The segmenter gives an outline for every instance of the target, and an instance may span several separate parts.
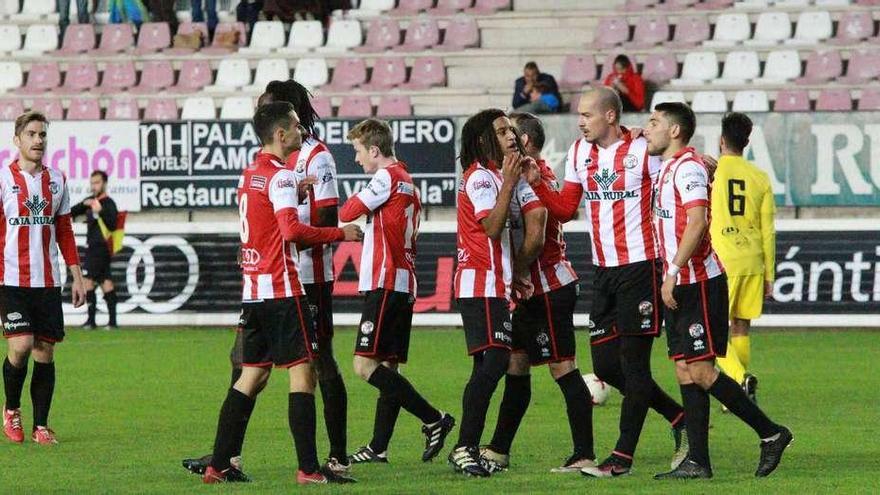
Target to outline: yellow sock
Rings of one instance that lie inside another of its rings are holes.
[[[728,347],[734,347],[740,362],[745,370],[749,369],[750,362],[750,339],[748,335],[743,336],[734,336],[730,338],[729,345]]]
[[[717,363],[723,372],[737,383],[741,383],[744,379],[745,369],[740,360],[736,348],[728,342],[726,357],[717,359]]]

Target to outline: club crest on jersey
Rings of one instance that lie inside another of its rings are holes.
[[[373,332],[374,328],[374,326],[373,322],[369,321],[365,321],[361,324],[360,329],[361,333],[365,335],[369,335]]]
[[[36,216],[41,214],[47,205],[48,203],[45,199],[35,194],[28,199],[24,201],[25,206],[29,209],[32,215]]]
[[[651,315],[653,310],[653,304],[649,301],[643,301],[639,303],[638,309],[640,315],[645,316]]]
[[[542,332],[536,337],[536,341],[539,345],[544,346],[546,346],[549,342],[549,338],[547,334]]]
[[[265,189],[266,183],[266,177],[262,176],[251,176],[250,187],[252,189],[261,191]]]
[[[503,327],[506,331],[510,332],[512,329],[512,325],[510,321],[507,321],[503,322]]]
[[[49,184],[49,189],[52,194],[56,194],[59,192],[60,188],[59,184],[53,181],[52,180]]]
[[[623,164],[626,169],[631,169],[635,168],[638,164],[638,159],[635,155],[631,154],[627,154],[623,159]]]
[[[593,179],[600,187],[602,189],[606,191],[610,189],[613,183],[618,179],[619,175],[615,172],[611,171],[608,169],[604,169],[600,172],[598,172],[593,175]]]
[[[327,171],[321,178],[321,183],[326,183],[331,182],[334,178],[333,174],[329,171]]]
[[[702,325],[698,323],[690,325],[688,332],[692,338],[698,338],[704,334],[704,329]]]

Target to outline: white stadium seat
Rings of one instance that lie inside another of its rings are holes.
[[[319,21],[297,21],[292,24],[289,39],[287,46],[279,50],[281,53],[304,53],[317,48],[324,44],[323,33],[323,24]]]
[[[181,117],[182,120],[211,120],[216,118],[216,111],[213,98],[209,97],[188,97],[184,102]]]
[[[739,91],[735,94],[732,107],[732,111],[739,112],[768,112],[770,109],[769,99],[767,93],[762,90],[746,90]]]
[[[801,76],[801,63],[799,53],[795,50],[777,50],[769,53],[766,60],[763,76],[754,80],[755,83],[762,84],[783,84]]]
[[[687,103],[683,92],[677,91],[657,91],[654,95],[651,104],[651,109],[653,110],[655,106],[661,103],[670,102],[678,102]]]
[[[786,41],[786,44],[793,45],[814,45],[831,38],[833,29],[832,19],[830,13],[826,11],[810,11],[802,12],[798,17],[796,30],[793,39]]]
[[[318,51],[344,51],[362,45],[363,41],[363,34],[361,24],[358,20],[350,20],[334,19],[331,22],[328,32],[326,46]]]
[[[249,119],[253,118],[255,106],[253,99],[254,98],[238,96],[236,97],[229,97],[225,98],[222,104],[220,112],[220,119],[225,119],[229,120],[234,119]]]
[[[22,44],[21,32],[20,31],[19,26],[11,24],[0,25],[0,53],[9,53],[14,52],[20,49]]]
[[[275,80],[280,80],[284,81],[290,79],[290,69],[287,60],[282,58],[266,58],[260,60],[258,63],[253,83],[245,88],[245,91],[252,92],[262,93],[269,82]]]
[[[718,77],[719,69],[719,65],[716,52],[712,51],[704,52],[690,52],[685,57],[680,78],[671,80],[670,84],[677,86],[682,85],[686,86],[695,85],[701,85]]]
[[[763,12],[758,17],[753,38],[743,43],[748,46],[771,46],[776,45],[792,37],[792,24],[788,13],[782,12]]]
[[[23,82],[23,75],[21,66],[18,62],[12,61],[4,61],[0,63],[0,93],[3,93],[11,89],[17,88],[21,86]]]
[[[56,0],[27,0],[21,3],[23,3],[20,13],[11,15],[13,20],[24,23],[42,20],[57,21],[58,19],[57,15],[51,15],[56,13],[57,7]],[[49,19],[41,19],[47,17]]]
[[[321,86],[327,83],[329,79],[329,72],[325,58],[302,58],[297,61],[294,72],[294,77],[296,81],[310,89]]]
[[[691,105],[692,110],[697,113],[723,113],[727,111],[727,101],[723,91],[697,91],[694,95]]]
[[[712,40],[703,41],[703,45],[709,47],[727,47],[734,46],[741,43],[750,38],[751,34],[751,26],[748,17],[745,13],[726,13],[718,16],[715,25],[714,35]]]
[[[721,78],[712,80],[712,85],[741,85],[750,80],[760,77],[760,64],[757,52],[753,51],[731,51],[726,55]]]
[[[284,48],[286,39],[283,22],[277,21],[259,21],[255,24],[250,37],[250,45],[239,49],[239,53],[250,54],[265,54],[277,49]]]
[[[203,91],[210,92],[230,92],[248,85],[251,83],[251,74],[247,59],[239,58],[235,59],[228,58],[220,61],[217,72],[216,78],[213,85],[205,87]]]
[[[46,52],[53,51],[58,48],[58,26],[54,24],[31,24],[27,29],[22,50],[16,53],[17,56],[38,56]]]

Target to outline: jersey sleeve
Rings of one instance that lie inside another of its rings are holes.
[[[702,206],[709,207],[708,186],[708,173],[705,167],[694,161],[686,161],[678,166],[676,170],[674,179],[675,187],[681,198],[682,205],[685,210],[693,207]]]
[[[268,197],[275,213],[286,208],[296,208],[298,203],[297,182],[293,171],[287,169],[283,169],[276,172],[270,181],[268,191]]]
[[[71,206],[70,201],[69,190],[66,177],[62,177],[62,191],[61,200],[58,208],[56,211],[56,216],[67,215],[71,215]]]
[[[392,178],[387,169],[379,169],[375,174],[369,183],[356,195],[360,200],[370,211],[374,211],[387,201],[390,197],[391,193]]]
[[[571,146],[566,157],[564,179],[565,182],[572,182],[580,184],[580,179],[578,176],[576,169],[576,151],[578,147],[578,143],[577,141],[571,145]]]
[[[313,158],[309,168],[309,175],[314,175],[318,181],[313,185],[314,202],[314,206],[318,208],[323,207],[337,205],[339,201],[336,166],[335,161],[329,151],[322,151]]]
[[[768,179],[765,186],[761,204],[761,227],[762,243],[764,262],[764,280],[769,281],[775,280],[776,242],[775,217],[775,199]]]
[[[477,170],[469,175],[465,188],[467,195],[474,207],[474,213],[478,222],[489,215],[496,204],[498,192],[495,181],[490,172],[483,170]]]
[[[530,185],[525,180],[520,179],[516,187],[516,199],[520,206],[523,214],[535,208],[543,206],[540,200]]]

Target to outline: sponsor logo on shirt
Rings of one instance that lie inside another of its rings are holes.
[[[696,351],[701,351],[705,349],[704,341],[699,339],[694,341],[693,345],[693,349]]]
[[[295,188],[296,187],[296,183],[294,180],[290,179],[281,179],[276,182],[275,188],[276,186],[276,189],[291,188]]]
[[[32,215],[41,215],[48,203],[45,199],[38,195],[34,194],[28,199],[24,201],[25,206],[29,209]]]
[[[4,325],[5,330],[10,331],[17,329],[17,328],[26,327],[30,326],[30,323],[25,321],[15,322],[11,322],[7,321]]]
[[[330,182],[335,179],[334,178],[333,174],[329,170],[324,174],[322,175],[321,179],[321,183],[326,183]]]
[[[696,181],[692,181],[685,186],[685,190],[688,192],[701,187],[706,187],[706,184],[701,182]]]
[[[457,251],[457,260],[459,264],[464,264],[468,262],[469,260],[469,254],[466,249],[460,248]]]
[[[16,195],[20,193],[21,189],[20,186],[16,185],[13,185],[11,189],[11,192]]]
[[[492,188],[492,182],[486,178],[481,180],[476,180],[472,182],[472,186],[475,191],[482,189],[488,189]]]
[[[410,195],[414,195],[414,186],[411,184],[403,182],[399,182],[397,188],[397,192],[403,194]]]
[[[261,191],[265,189],[266,183],[266,177],[262,176],[251,176],[250,187],[252,189]]]
[[[260,253],[256,249],[250,248],[242,248],[241,251],[241,265],[254,265],[258,264],[261,260]]]
[[[50,216],[28,216],[26,217],[10,217],[8,220],[9,225],[14,226],[50,225],[55,224],[55,218]]]
[[[593,175],[593,180],[598,184],[600,188],[606,191],[610,189],[614,182],[618,179],[619,175],[615,172],[608,169],[604,169],[600,172],[598,172]]]
[[[17,312],[13,312],[8,314],[7,315],[7,320],[12,321],[16,321],[21,319],[22,317],[21,313]]]
[[[660,218],[667,219],[671,219],[672,215],[670,210],[658,207],[655,207],[654,210],[655,215]]]

